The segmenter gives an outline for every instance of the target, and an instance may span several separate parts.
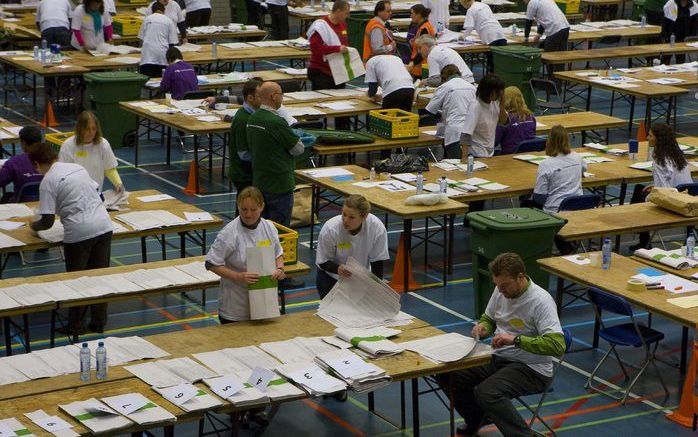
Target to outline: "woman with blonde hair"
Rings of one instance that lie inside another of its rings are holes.
[[[345,199],[341,214],[330,219],[323,226],[319,235],[316,255],[317,275],[316,285],[321,298],[325,297],[331,290],[336,283],[340,276],[347,277],[351,276],[351,272],[345,265],[350,256],[370,270],[381,279],[383,275],[383,261],[389,259],[387,232],[383,223],[374,215],[370,213],[370,204],[362,195],[351,195]]]
[[[511,154],[516,152],[517,147],[521,142],[535,138],[536,126],[536,119],[532,112],[525,103],[523,95],[517,86],[509,86],[504,90],[503,101],[504,108],[507,113],[507,123],[497,127],[496,142],[501,148],[501,154]]]
[[[86,169],[91,178],[98,184],[101,193],[105,176],[109,179],[118,193],[122,192],[124,187],[117,170],[117,160],[107,139],[103,137],[101,127],[98,119],[92,111],[84,111],[79,114],[75,129],[75,134],[67,139],[61,146],[58,158],[60,162],[79,164]]]

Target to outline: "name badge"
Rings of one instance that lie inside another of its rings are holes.
[[[257,247],[270,247],[271,245],[271,241],[268,239],[264,240],[262,240],[257,242]]]
[[[350,250],[352,246],[350,241],[346,241],[348,242],[339,242],[337,245],[337,249],[340,250]]]
[[[76,151],[76,157],[81,158],[87,158],[88,156],[88,155],[87,151]]]

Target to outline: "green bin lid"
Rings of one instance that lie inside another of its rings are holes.
[[[540,57],[543,51],[542,49],[528,46],[524,45],[509,45],[505,46],[496,46],[490,47],[490,51],[496,54],[503,56],[508,56],[520,58],[523,57]]]
[[[565,224],[566,220],[556,216],[549,214],[537,209],[527,208],[513,208],[506,209],[472,212],[467,215],[470,222],[475,222],[489,229],[509,231],[519,229],[546,228],[551,227],[561,227]]]
[[[84,74],[83,76],[86,82],[107,83],[141,82],[145,83],[148,79],[148,77],[137,72],[125,71],[112,71],[108,72],[93,72]]]

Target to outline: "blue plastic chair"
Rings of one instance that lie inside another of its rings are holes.
[[[563,329],[563,333],[566,347],[565,352],[558,358],[558,362],[554,363],[553,374],[547,386],[543,391],[536,407],[534,408],[525,402],[520,396],[515,399],[531,412],[532,416],[529,422],[529,427],[532,429],[534,422],[537,420],[549,431],[550,435],[555,436],[556,434],[554,430],[543,420],[539,413],[548,393],[552,391],[552,383],[559,368],[562,364],[565,353],[571,349],[572,342],[573,338],[570,330],[566,329]],[[535,434],[539,435],[540,433],[534,431]]]
[[[589,297],[595,309],[597,318],[601,325],[599,336],[609,343],[610,348],[596,366],[590,375],[585,387],[617,400],[624,404],[632,388],[651,363],[667,396],[669,392],[655,363],[655,355],[659,342],[664,339],[664,333],[637,323],[633,315],[632,308],[624,298],[610,294],[595,288],[588,289]],[[616,350],[616,346],[628,346],[636,348],[643,348],[645,353],[645,359],[638,373],[627,386],[621,398],[592,384],[597,372],[612,352],[614,354],[625,376],[626,382],[630,378]],[[603,310],[619,315],[628,317],[632,321],[607,327],[601,316]]]
[[[680,192],[686,191],[687,193],[688,194],[694,196],[698,195],[698,183],[688,183],[686,184],[680,184],[676,186],[676,189]]]
[[[546,142],[545,138],[534,137],[533,139],[520,142],[517,146],[515,153],[520,153],[539,152],[545,150]]]
[[[600,204],[602,199],[600,195],[596,194],[585,194],[583,195],[571,196],[566,198],[562,200],[559,207],[559,211],[575,211],[591,209],[598,207]]]

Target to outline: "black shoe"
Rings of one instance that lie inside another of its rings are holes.
[[[285,290],[294,289],[300,288],[305,286],[305,282],[296,278],[287,278],[280,281],[280,287]]]
[[[89,323],[87,328],[90,332],[97,333],[104,333],[104,326],[98,326],[91,323]]]

